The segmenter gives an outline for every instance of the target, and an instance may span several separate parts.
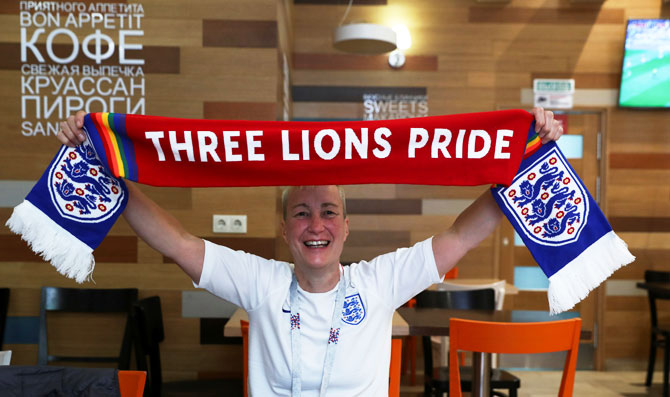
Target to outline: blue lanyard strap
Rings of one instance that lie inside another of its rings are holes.
[[[292,359],[291,371],[292,381],[292,397],[299,397],[301,394],[301,342],[300,303],[301,297],[297,290],[298,284],[297,278],[294,271],[292,282],[290,288],[290,302],[291,306],[290,321],[291,337]],[[320,392],[321,397],[325,396],[333,366],[335,355],[335,350],[339,340],[342,318],[342,311],[346,290],[346,281],[344,276],[339,279],[337,293],[331,323],[330,332],[324,362]]]

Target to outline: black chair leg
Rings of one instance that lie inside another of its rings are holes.
[[[427,381],[424,386],[424,397],[432,397],[433,395],[433,391],[431,386]]]
[[[652,333],[651,337],[649,357],[647,373],[645,384],[647,386],[651,386],[652,382],[652,378],[655,364],[656,352],[657,354],[656,334]]]
[[[666,343],[669,341],[666,341],[664,348],[664,357],[663,380],[663,396],[668,397],[669,393],[668,385],[670,369],[670,343]]]

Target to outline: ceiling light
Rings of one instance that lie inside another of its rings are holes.
[[[396,34],[391,28],[380,25],[368,23],[357,23],[355,24],[348,24],[339,26],[335,29],[333,37],[333,44],[336,49],[347,52],[371,54],[376,53],[384,53],[392,51],[396,49]]]

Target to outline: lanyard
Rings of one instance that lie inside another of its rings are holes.
[[[296,276],[294,271],[292,282],[290,288],[290,302],[291,306],[290,321],[291,332],[292,366],[291,372],[292,380],[292,397],[299,397],[301,393],[301,357],[300,304],[301,298],[297,290],[298,284]],[[331,323],[330,333],[324,362],[320,392],[321,397],[325,396],[334,362],[335,352],[338,343],[342,320],[342,311],[345,295],[347,283],[343,274],[338,283],[338,288]]]

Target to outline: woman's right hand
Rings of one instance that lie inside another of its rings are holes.
[[[82,129],[84,122],[84,117],[87,113],[82,110],[73,115],[69,116],[66,121],[62,121],[60,124],[61,128],[57,135],[57,137],[61,143],[69,147],[74,147],[79,145],[85,141],[86,137]]]

